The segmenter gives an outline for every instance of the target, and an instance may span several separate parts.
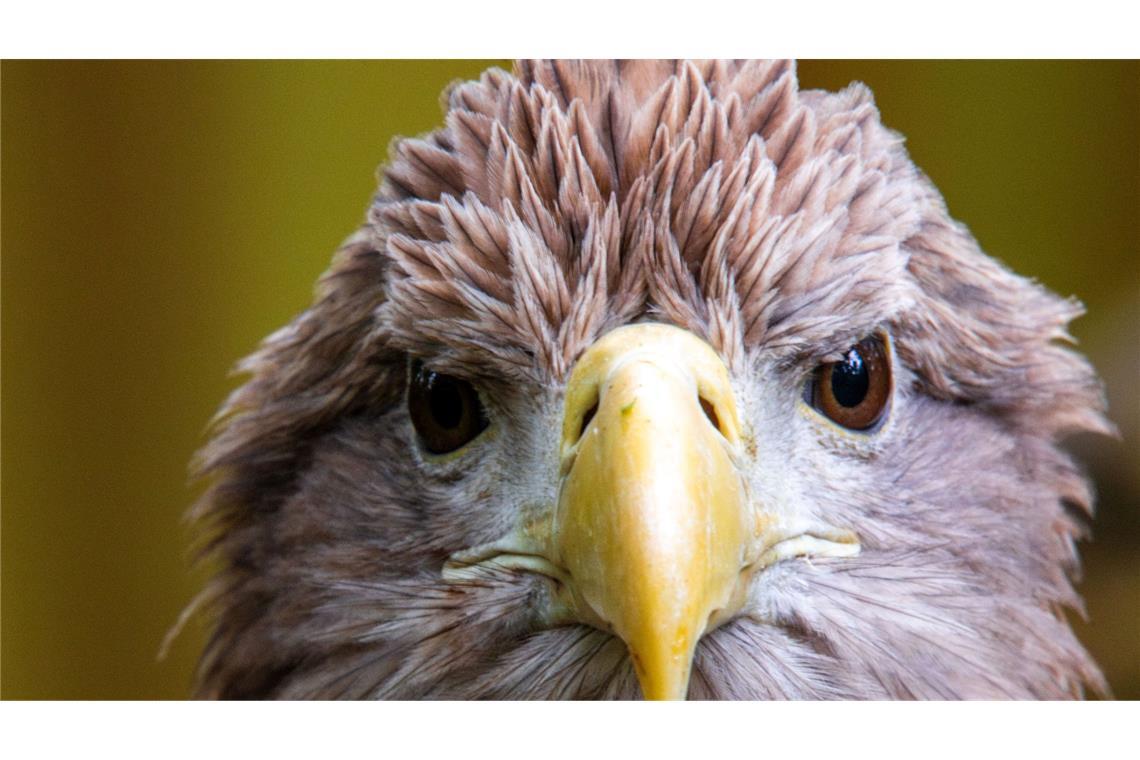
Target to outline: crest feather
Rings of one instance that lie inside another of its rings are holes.
[[[839,304],[887,282],[904,265],[898,242],[918,227],[918,216],[908,182],[888,182],[886,172],[905,160],[880,126],[866,89],[855,87],[834,96],[798,92],[793,65],[787,62],[520,62],[513,76],[494,71],[449,91],[446,127],[428,138],[398,142],[371,214],[377,246],[394,260],[387,311],[424,324],[442,304],[452,318],[493,330],[484,341],[466,344],[467,329],[428,336],[432,349],[518,357],[502,371],[557,379],[596,335],[584,334],[644,314],[673,320],[718,343],[734,334],[744,348],[770,341],[790,347],[812,340],[789,321],[816,303]],[[563,330],[581,291],[601,313]],[[882,298],[871,298],[864,319],[883,319]],[[851,316],[840,311],[816,318],[819,329]],[[514,341],[514,350],[486,350],[491,342]],[[507,329],[500,318],[508,312],[523,320]],[[717,348],[740,358],[736,348],[723,343]]]
[[[904,154],[901,137],[882,126],[869,89],[857,83],[837,93],[799,90],[791,62],[519,62],[513,75],[497,70],[450,90],[445,129],[397,144],[370,216],[376,247],[392,259],[388,299],[381,311],[399,344],[419,353],[446,353],[501,364],[493,371],[546,381],[559,379],[601,330],[638,318],[668,319],[708,339],[732,362],[758,348],[789,356],[881,326],[895,326],[901,349],[934,395],[1019,411],[1030,404],[1057,429],[1101,428],[1099,387],[1083,360],[1055,344],[1079,310],[989,260],[964,230],[950,219],[939,195]],[[465,327],[443,329],[439,309]]]

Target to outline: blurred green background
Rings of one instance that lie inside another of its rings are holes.
[[[237,382],[227,371],[268,333],[305,308],[334,247],[359,224],[392,136],[418,134],[440,124],[439,91],[453,79],[474,77],[492,61],[318,62],[5,62],[0,67],[2,134],[2,410],[0,560],[0,695],[6,698],[180,698],[186,696],[204,629],[191,622],[162,662],[155,658],[164,635],[205,577],[189,567],[190,533],[180,518],[199,488],[187,482],[187,465],[213,412]],[[1002,62],[813,61],[800,63],[801,86],[836,89],[858,79],[872,86],[886,124],[904,133],[912,156],[944,192],[953,215],[968,224],[988,252],[1061,293],[1078,295],[1090,309],[1073,330],[1107,382],[1112,414],[1125,440],[1080,439],[1072,443],[1096,479],[1101,498],[1094,540],[1084,545],[1089,622],[1077,631],[1105,668],[1117,697],[1140,697],[1140,190],[1140,64],[1133,62]]]

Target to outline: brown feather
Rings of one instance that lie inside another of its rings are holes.
[[[222,571],[204,596],[218,621],[200,667],[199,693],[208,696],[629,697],[638,693],[629,663],[612,638],[586,628],[538,629],[528,610],[539,587],[513,576],[446,585],[438,569],[450,552],[496,538],[510,527],[524,498],[553,498],[550,460],[562,384],[578,356],[605,331],[630,322],[654,319],[682,326],[707,339],[738,377],[795,402],[799,380],[818,361],[876,329],[890,332],[901,364],[896,427],[870,452],[850,451],[824,440],[796,444],[780,424],[756,420],[757,444],[771,460],[760,481],[803,490],[858,529],[867,549],[857,560],[773,567],[762,607],[707,636],[697,654],[691,694],[696,697],[1059,697],[1106,689],[1098,670],[1074,638],[1060,608],[1080,605],[1069,579],[1078,572],[1074,543],[1093,499],[1080,471],[1055,445],[1061,435],[1080,430],[1108,432],[1100,387],[1089,364],[1067,347],[1066,325],[1082,310],[988,258],[904,152],[901,137],[882,126],[869,89],[857,83],[838,93],[798,90],[794,65],[786,62],[522,62],[449,90],[444,128],[395,144],[364,228],[340,250],[311,307],[240,366],[251,379],[228,400],[198,467],[215,481],[195,511]],[[478,455],[469,469],[442,475],[418,469],[401,396],[409,356],[481,384],[503,421],[503,444]]]

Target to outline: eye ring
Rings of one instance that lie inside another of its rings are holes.
[[[845,351],[841,360],[822,364],[813,371],[805,389],[805,402],[833,422],[849,430],[865,433],[871,431],[879,425],[885,416],[893,390],[889,342],[883,335],[873,335],[858,342]]]
[[[408,412],[421,444],[427,452],[436,455],[448,454],[461,448],[476,438],[488,427],[489,421],[477,390],[468,382],[459,378],[430,370],[423,366],[422,362],[416,361],[410,368],[407,396]]]

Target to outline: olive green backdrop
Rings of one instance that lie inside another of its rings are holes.
[[[176,698],[186,696],[203,628],[191,622],[162,662],[156,658],[163,636],[203,580],[203,571],[189,569],[190,533],[180,519],[199,487],[187,483],[187,465],[208,420],[236,380],[226,375],[235,361],[306,305],[334,247],[360,222],[391,137],[428,131],[441,121],[438,93],[451,79],[475,77],[489,62],[136,62],[3,62],[2,67],[2,496],[0,603],[0,694],[7,698]],[[906,135],[912,156],[944,192],[954,215],[968,224],[989,252],[1064,294],[1077,294],[1090,308],[1074,331],[1105,377],[1124,443],[1084,440],[1074,444],[1097,478],[1103,501],[1094,542],[1085,546],[1090,624],[1078,626],[1082,637],[1105,667],[1118,696],[1140,696],[1140,284],[1140,67],[1136,62],[863,62],[801,63],[801,84],[834,89],[860,78],[874,89],[885,123]]]

